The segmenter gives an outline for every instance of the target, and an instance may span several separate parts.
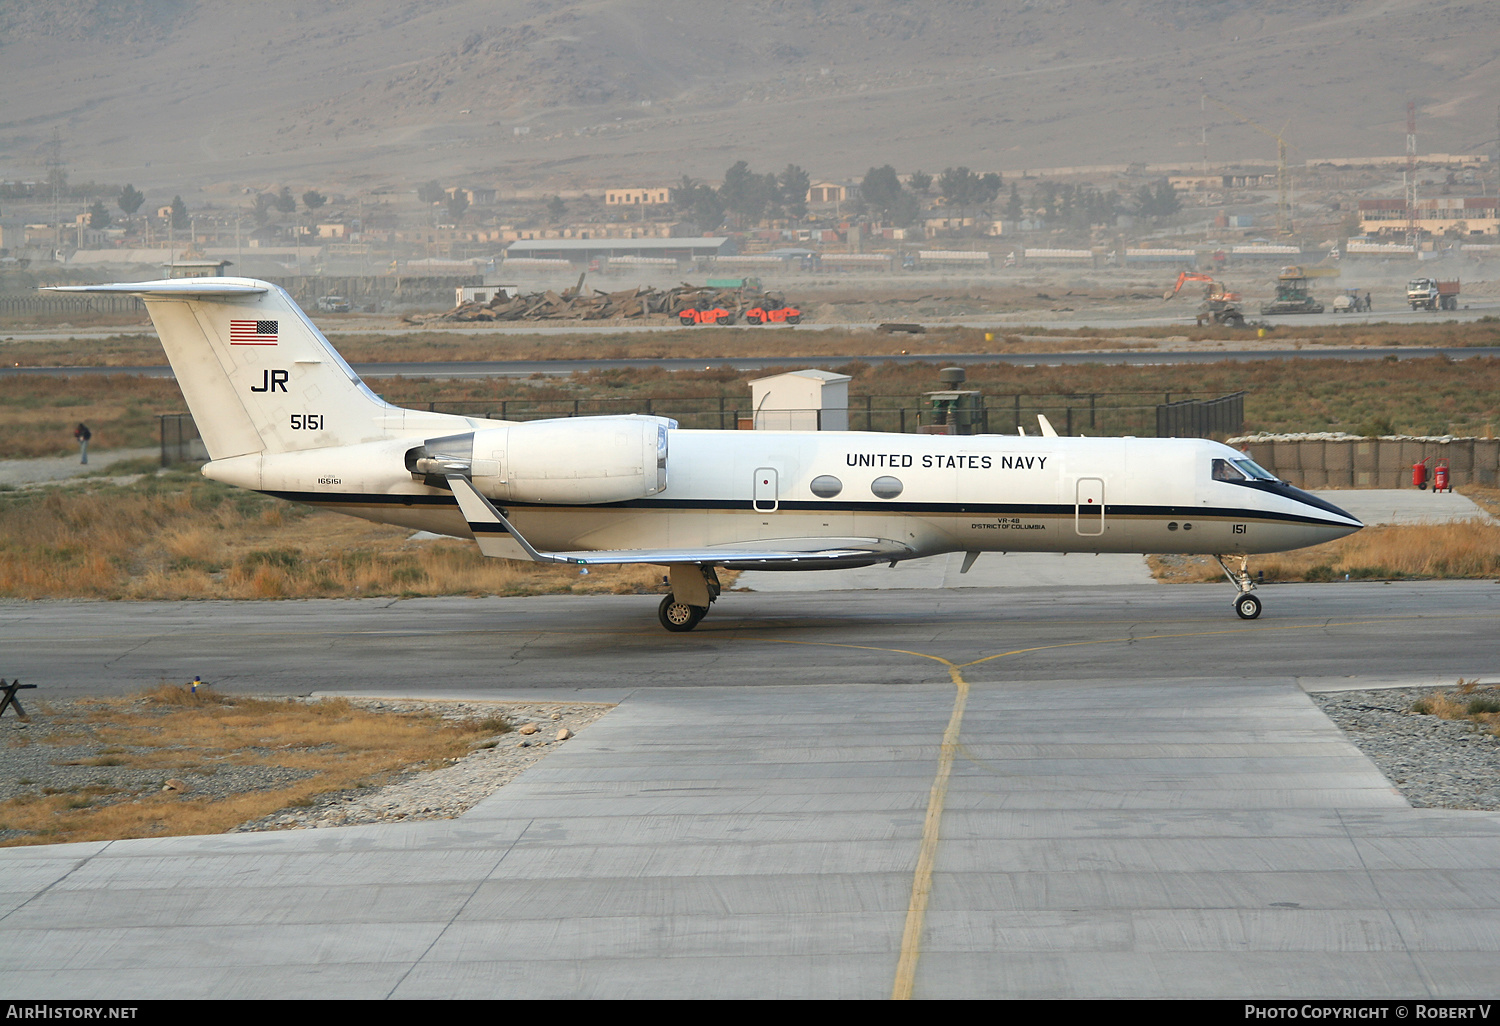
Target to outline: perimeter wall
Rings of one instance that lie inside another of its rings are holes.
[[[1369,438],[1337,440],[1302,439],[1282,441],[1250,441],[1247,448],[1255,462],[1300,488],[1412,488],[1412,466],[1426,458],[1429,482],[1438,460],[1447,460],[1453,486],[1472,484],[1495,486],[1500,479],[1500,439],[1456,438],[1448,441],[1411,439]],[[1238,448],[1244,443],[1230,442]]]

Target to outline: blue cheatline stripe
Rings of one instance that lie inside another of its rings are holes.
[[[779,512],[868,513],[986,517],[1048,516],[1073,517],[1078,508],[1071,504],[977,503],[925,503],[806,501],[780,501]],[[1232,507],[1195,507],[1105,504],[1105,516],[1117,518],[1206,520],[1225,519],[1319,525],[1330,525],[1332,521],[1314,516]],[[562,504],[497,501],[504,509],[574,511],[578,510],[641,509],[688,512],[754,512],[749,497],[738,500],[670,499],[640,499],[609,503],[566,505]],[[456,501],[448,494],[396,495],[385,493],[315,492],[267,490],[265,494],[290,501],[314,505],[341,505],[367,507],[456,507]]]

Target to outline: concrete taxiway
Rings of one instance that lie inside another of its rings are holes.
[[[0,638],[10,670],[45,685],[39,695],[106,691],[200,672],[234,689],[612,700],[618,708],[460,820],[262,834],[137,840],[0,850],[0,991],[12,997],[1297,997],[1491,997],[1500,939],[1500,815],[1413,809],[1310,701],[1304,690],[1358,679],[1443,683],[1500,669],[1500,583],[1439,584],[1332,584],[1266,588],[1267,615],[1249,624],[1232,618],[1228,587],[1009,588],[729,596],[696,633],[670,636],[656,628],[649,596],[323,603],[0,603]]]

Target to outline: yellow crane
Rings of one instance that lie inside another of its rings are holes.
[[[1278,190],[1277,229],[1280,234],[1290,234],[1292,227],[1290,219],[1289,184],[1287,170],[1287,157],[1288,145],[1284,138],[1284,133],[1290,124],[1290,118],[1280,132],[1272,131],[1243,113],[1212,97],[1205,96],[1208,100],[1243,122],[1272,137],[1277,141],[1277,184]]]

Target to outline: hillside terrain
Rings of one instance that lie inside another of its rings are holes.
[[[71,177],[166,188],[288,180],[363,189],[430,178],[469,178],[522,190],[716,176],[739,158],[767,171],[795,161],[821,177],[856,177],[887,161],[902,170],[962,165],[1007,171],[1048,166],[1202,160],[1200,93],[1203,89],[1276,131],[1284,128],[1294,156],[1397,154],[1404,149],[1406,102],[1417,100],[1421,151],[1472,151],[1493,143],[1500,83],[1500,22],[1481,0],[1170,0],[981,2],[977,0],[651,3],[646,0],[334,0],[314,5],[282,0],[233,5],[195,0],[0,0],[0,177],[42,177],[55,128]],[[1273,160],[1275,141],[1212,105],[1207,115],[1210,160]]]

